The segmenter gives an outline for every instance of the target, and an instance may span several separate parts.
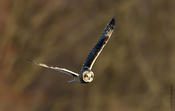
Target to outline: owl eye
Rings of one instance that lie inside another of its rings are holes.
[[[86,78],[89,76],[86,74],[83,76]]]

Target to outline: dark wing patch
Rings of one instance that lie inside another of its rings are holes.
[[[115,22],[115,20],[114,17],[106,27],[104,31],[100,37],[96,44],[88,55],[82,67],[81,72],[82,72],[87,69],[91,70],[93,65],[100,53],[102,51],[109,39],[112,34],[114,28]]]

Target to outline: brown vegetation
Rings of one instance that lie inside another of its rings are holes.
[[[119,0],[69,0],[1,0],[0,3],[0,110],[3,111],[168,111],[170,108],[169,92],[170,84],[173,84],[175,80],[175,13],[175,0],[129,0],[125,1]],[[76,83],[67,83],[70,77],[61,73],[44,69],[28,63],[25,60],[29,58],[51,65],[65,67],[79,73],[83,61],[99,37],[105,26],[112,17],[115,17],[117,22],[115,30],[109,42],[95,64],[93,70],[95,74],[95,79],[92,83],[83,85]]]

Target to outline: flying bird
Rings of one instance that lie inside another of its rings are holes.
[[[81,69],[80,73],[77,73],[70,70],[64,68],[48,66],[48,65],[41,63],[39,63],[35,61],[30,60],[30,62],[31,62],[39,66],[44,67],[46,68],[55,70],[69,75],[73,77],[73,79],[67,82],[72,82],[76,81],[82,83],[88,83],[92,82],[94,78],[94,74],[92,70],[92,68],[96,60],[103,49],[107,43],[111,36],[114,29],[115,24],[115,20],[113,17],[110,22],[109,22],[104,30],[104,31],[99,38],[96,44],[90,52],[85,60]]]

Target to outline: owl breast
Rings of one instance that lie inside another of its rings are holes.
[[[88,83],[92,82],[94,77],[94,73],[90,70],[85,70],[82,74],[82,78],[81,76],[82,82]]]

